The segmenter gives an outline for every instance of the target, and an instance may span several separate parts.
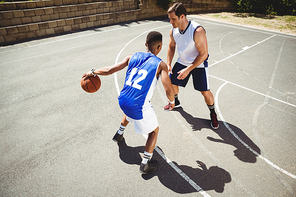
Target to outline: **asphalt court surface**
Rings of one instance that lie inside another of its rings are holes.
[[[206,29],[209,49],[210,87],[214,95],[220,127],[217,131],[210,128],[209,112],[200,93],[195,91],[190,80],[186,88],[180,88],[179,98],[183,107],[170,112],[164,111],[163,106],[168,103],[160,80],[151,100],[161,126],[156,148],[153,157],[159,161],[159,168],[151,174],[141,175],[138,171],[146,138],[135,133],[132,123],[126,129],[124,143],[115,144],[111,139],[118,128],[123,115],[117,103],[117,97],[124,81],[125,71],[119,72],[115,75],[101,77],[102,83],[101,89],[93,94],[85,93],[80,86],[81,75],[93,68],[98,68],[111,65],[119,61],[129,54],[145,50],[144,44],[147,33],[152,30],[160,31],[164,36],[163,49],[159,55],[165,62],[171,24],[166,20],[147,20],[104,27],[17,44],[0,48],[1,89],[0,174],[0,196],[180,196],[296,196],[296,149],[295,145],[296,107],[296,40],[295,36],[219,22],[190,15],[189,19],[199,22]]]

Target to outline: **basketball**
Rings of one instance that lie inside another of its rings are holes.
[[[89,93],[93,93],[97,91],[97,89],[98,91],[101,85],[101,81],[99,77],[97,76],[89,76],[91,77],[83,78],[81,80],[81,86],[83,90]]]

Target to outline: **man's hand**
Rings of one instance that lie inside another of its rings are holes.
[[[183,80],[187,77],[190,72],[188,68],[185,68],[181,70],[177,73],[179,74],[177,78],[179,80]]]
[[[168,72],[171,74],[173,74],[172,69],[172,67],[168,65],[167,68],[168,66]]]

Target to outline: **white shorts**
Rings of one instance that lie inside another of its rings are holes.
[[[134,123],[135,132],[141,134],[148,134],[155,130],[159,125],[158,126],[158,121],[155,113],[153,108],[151,104],[143,109],[143,119],[137,120],[131,118],[127,116],[127,120]]]

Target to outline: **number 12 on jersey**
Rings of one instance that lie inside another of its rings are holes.
[[[126,80],[126,85],[133,87],[137,89],[141,90],[142,86],[138,84],[146,78],[148,73],[147,71],[142,69],[138,71],[138,68],[133,68],[127,81]],[[135,75],[139,75],[141,77],[137,78],[132,84],[132,80]]]

